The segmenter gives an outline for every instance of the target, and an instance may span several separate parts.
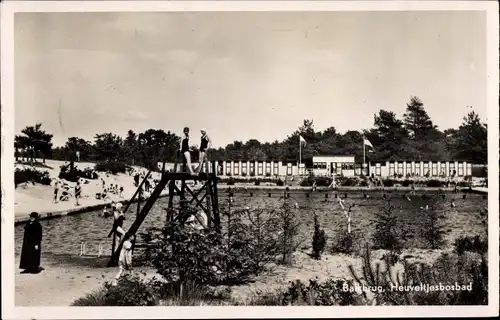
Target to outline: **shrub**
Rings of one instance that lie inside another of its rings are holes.
[[[402,186],[404,187],[408,187],[413,184],[413,181],[409,180],[405,180],[402,182]]]
[[[315,259],[319,260],[321,257],[322,252],[324,251],[327,239],[326,235],[324,230],[320,228],[320,224],[319,223],[317,214],[314,214],[314,230],[312,242],[312,249],[313,247],[312,255]]]
[[[48,171],[39,171],[34,169],[28,168],[22,169],[16,168],[14,176],[15,188],[20,184],[30,182],[35,183],[39,183],[45,185],[51,185],[51,179],[49,175]]]
[[[357,283],[372,288],[381,288],[374,293],[374,298],[370,304],[375,305],[474,305],[487,304],[488,275],[487,269],[488,265],[484,255],[479,261],[469,256],[453,256],[445,253],[431,265],[416,263],[410,263],[406,260],[402,261],[403,271],[392,270],[388,261],[373,263],[368,246],[362,260],[362,278],[358,276],[353,267],[349,267],[351,273]],[[427,284],[431,286],[441,285],[445,286],[458,284],[463,285],[472,284],[470,290],[393,290],[394,287],[417,286],[421,284]],[[367,294],[363,292],[364,298],[368,300]]]
[[[347,187],[351,186],[355,186],[358,184],[358,180],[355,178],[343,177],[339,177],[336,182],[340,186],[347,186]]]
[[[364,180],[362,180],[361,182],[360,180],[359,186],[364,187],[368,187],[369,183],[368,185],[368,181]]]
[[[103,162],[95,164],[95,170],[101,172],[111,172],[111,173],[116,175],[118,173],[124,173],[127,171],[128,167],[126,164],[118,161],[106,161],[108,162]]]
[[[75,300],[71,303],[71,306],[87,306],[91,307],[98,306],[105,306],[106,304],[106,291],[105,287],[102,287],[89,293],[84,296]]]
[[[76,300],[71,304],[74,306],[153,306],[157,305],[157,300],[150,286],[145,282],[139,278],[139,276],[134,274],[121,277],[116,286],[106,282],[102,288],[87,295],[82,298]]]
[[[230,179],[226,180],[226,184],[229,185],[234,185],[235,183],[235,179],[233,178],[228,178]]]
[[[459,187],[465,188],[471,186],[471,183],[469,182],[464,181],[460,181],[455,184]]]
[[[247,305],[274,306],[296,306],[300,305],[321,306],[329,306],[338,305],[342,306],[353,305],[358,305],[362,304],[361,297],[354,292],[343,290],[344,287],[352,288],[352,281],[338,280],[331,279],[321,282],[315,279],[310,279],[307,285],[299,280],[289,283],[288,287],[277,291],[258,295],[251,300]]]
[[[260,184],[260,179],[259,181],[258,179],[254,181],[254,184],[257,186],[261,185]]]
[[[443,187],[443,185],[444,185],[442,181],[433,179],[428,181],[427,182],[427,187]]]
[[[278,181],[276,183],[277,186],[284,186],[284,181],[280,179],[278,179]]]
[[[105,306],[154,306],[158,303],[154,294],[148,285],[136,275],[131,276],[123,276],[115,287],[108,283],[105,284],[106,291],[105,298]]]
[[[164,278],[167,282],[176,283],[180,286],[190,285],[195,286],[215,285],[223,283],[244,282],[261,272],[267,262],[275,260],[278,248],[278,217],[276,213],[256,210],[246,210],[232,211],[230,205],[228,210],[220,210],[226,221],[220,230],[214,228],[198,232],[191,232],[180,223],[172,223],[163,228],[162,233],[156,236],[151,230],[145,240],[155,239],[156,244],[149,253],[150,262]],[[198,211],[194,208],[188,207],[183,215],[186,217]],[[243,221],[243,215],[247,215],[247,220]]]
[[[279,219],[274,211],[266,211],[257,209],[251,210],[232,210],[230,206],[228,210],[224,210],[223,214],[226,218],[226,229],[224,242],[226,243],[225,282],[232,282],[236,281],[241,282],[247,281],[251,276],[259,274],[264,268],[265,264],[274,260],[277,253]]]
[[[316,186],[328,186],[331,184],[332,180],[331,178],[327,177],[317,177],[311,176],[309,177],[304,179],[300,182],[300,186],[312,186],[316,181]]]
[[[393,187],[395,183],[395,180],[389,179],[383,179],[382,182],[384,187]]]
[[[444,215],[438,212],[434,206],[431,206],[424,215],[424,222],[421,234],[425,244],[432,249],[437,249],[442,247],[445,243],[444,238],[445,232],[443,223]]]
[[[299,229],[300,223],[297,218],[295,206],[292,204],[290,199],[286,198],[282,198],[283,203],[277,212],[280,226],[278,247],[282,256],[281,263],[288,265],[291,265],[293,261],[293,254],[300,245],[297,239],[299,233]]]
[[[398,226],[401,225],[399,217],[395,213],[395,209],[396,208],[389,204],[376,214],[375,225],[375,231],[372,238],[373,246],[374,249],[384,249],[396,252],[401,252],[403,245],[403,241],[406,237],[405,232],[398,229]]]
[[[352,233],[344,232],[338,232],[333,239],[330,252],[334,254],[338,253],[349,254],[356,254],[360,252],[359,239],[356,233],[350,232]]]
[[[164,227],[161,235],[157,241],[157,245],[151,254],[151,262],[159,274],[163,276],[167,282],[178,283],[182,285],[190,284],[195,285],[203,285],[217,283],[222,279],[224,267],[225,251],[221,234],[212,229],[201,233],[191,232],[179,223],[171,223]],[[186,218],[191,212],[190,208],[184,213]]]
[[[483,241],[478,235],[473,237],[467,236],[463,236],[456,239],[454,245],[454,251],[460,255],[467,251],[470,252],[475,252],[481,254],[487,253],[488,249],[488,243],[487,239]]]
[[[159,300],[159,305],[164,306],[164,305],[181,306],[198,306],[203,304],[216,305],[231,299],[230,295],[231,291],[230,288],[226,287],[220,290],[207,286],[186,285],[181,288],[177,283],[169,283],[159,278],[153,277],[148,283],[152,290],[157,296]]]
[[[64,165],[60,166],[60,172],[58,177],[61,179],[64,179],[71,182],[76,182],[80,180],[82,178],[91,180],[99,178],[98,177],[98,175],[93,170],[89,168],[86,168],[83,170],[78,169],[75,165],[72,169],[70,164],[66,165]]]

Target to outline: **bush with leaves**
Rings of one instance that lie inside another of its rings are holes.
[[[105,287],[107,291],[105,295],[106,306],[154,306],[157,304],[157,300],[151,288],[137,275],[127,276],[120,278],[116,286],[106,283]]]
[[[414,184],[414,182],[410,180],[405,180],[402,182],[402,186],[404,187],[408,187],[413,184]]]
[[[108,162],[103,162],[95,164],[95,170],[101,172],[111,172],[111,173],[116,175],[118,173],[125,173],[129,167],[125,163],[117,161],[106,161]],[[155,167],[157,168],[157,166],[155,163]]]
[[[59,179],[63,179],[72,182],[76,182],[80,180],[82,178],[92,180],[98,179],[98,175],[93,170],[89,168],[85,168],[84,170],[81,170],[74,166],[73,169],[69,163],[68,165],[64,165],[60,166],[60,168]]]
[[[317,214],[315,212],[314,217],[314,229],[312,243],[312,257],[318,260],[321,259],[321,254],[322,254],[324,250],[326,245],[327,237],[324,230],[322,229],[321,228],[320,223],[319,223]]]
[[[358,255],[361,249],[360,244],[361,239],[356,232],[349,233],[345,230],[337,233],[333,238],[330,250],[331,254],[337,254],[339,253],[351,255],[353,254]]]
[[[153,306],[157,305],[158,301],[152,288],[147,282],[143,280],[136,274],[122,276],[115,286],[108,282],[100,289],[74,301],[71,306]]]
[[[376,213],[375,224],[375,230],[372,237],[373,249],[384,249],[399,253],[400,253],[403,248],[404,242],[406,238],[406,232],[399,227],[404,224],[400,222],[400,218],[395,214],[395,207],[388,202],[382,210]]]
[[[431,179],[433,180],[428,180],[427,183],[427,187],[442,187],[444,186],[444,182],[440,180]]]
[[[353,287],[350,280],[329,279],[321,283],[316,279],[310,279],[308,284],[298,280],[289,283],[287,287],[273,292],[261,293],[254,296],[247,305],[260,306],[298,306],[302,305],[315,306],[336,306],[363,305],[363,300],[361,296],[354,292],[342,290],[344,286]]]
[[[30,182],[35,183],[39,183],[45,185],[51,185],[51,179],[47,171],[40,171],[33,169],[29,168],[21,169],[17,168],[14,173],[15,187],[16,187],[20,184]]]
[[[284,186],[284,181],[280,179],[278,179],[278,181],[276,183],[277,186]]]
[[[159,301],[159,305],[190,306],[195,306],[203,304],[213,305],[217,305],[231,300],[231,289],[228,287],[224,287],[220,289],[208,286],[190,285],[182,286],[182,287],[175,283],[169,283],[162,279],[154,277],[148,282],[149,286],[156,295]]]
[[[223,272],[225,268],[224,264],[226,251],[224,247],[222,235],[217,230],[213,229],[197,232],[193,232],[187,228],[180,222],[174,222],[165,226],[160,237],[156,239],[156,246],[150,254],[152,265],[156,267],[158,273],[164,277],[166,281],[183,285],[189,284],[196,285],[201,285],[212,284],[220,282],[224,276]]]
[[[374,262],[371,257],[370,248],[366,247],[362,263],[362,273],[360,277],[352,266],[349,267],[351,274],[358,285],[373,288],[378,287],[383,290],[375,292],[373,297],[369,297],[367,292],[363,292],[365,299],[373,305],[482,305],[487,304],[488,291],[488,280],[487,261],[485,256],[477,257],[466,255],[451,255],[444,253],[433,264],[411,263],[406,260],[402,260],[403,270],[399,271],[391,269],[391,263],[388,261]],[[441,285],[445,286],[460,285],[460,286],[469,285],[471,290],[441,290],[435,287]],[[406,288],[419,286],[422,284],[433,286],[433,290],[400,290]]]
[[[277,244],[278,240],[277,230],[279,221],[276,213],[260,210],[232,210],[230,205],[228,209],[222,209],[221,214],[224,222],[221,229],[211,229],[198,232],[192,232],[186,227],[182,225],[183,219],[179,219],[179,223],[168,224],[159,235],[150,230],[143,236],[144,241],[155,244],[146,253],[152,264],[163,277],[169,282],[195,286],[213,285],[222,283],[245,282],[251,277],[260,273],[268,262],[275,260],[278,248]],[[192,207],[186,207],[185,218],[198,211]]]
[[[383,179],[382,182],[383,186],[386,187],[392,187],[394,186],[396,181],[392,179]]]
[[[316,176],[311,176],[305,179],[304,179],[300,182],[300,186],[312,186],[316,181],[316,186],[321,187],[319,186],[325,187],[329,186],[331,184],[332,180],[330,177]]]
[[[484,254],[488,252],[488,243],[487,239],[483,240],[481,238],[479,235],[473,237],[467,236],[463,236],[456,239],[454,245],[454,250],[457,254],[461,255],[465,252],[475,252],[480,254]]]

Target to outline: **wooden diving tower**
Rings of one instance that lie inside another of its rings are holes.
[[[116,266],[123,243],[124,239],[135,234],[145,219],[164,189],[168,186],[168,195],[169,199],[166,219],[166,223],[172,223],[180,219],[187,205],[192,205],[204,211],[207,216],[209,228],[215,227],[220,229],[220,219],[218,201],[217,180],[215,163],[212,163],[210,173],[208,158],[205,163],[205,173],[201,173],[197,175],[191,175],[187,173],[185,160],[182,172],[177,172],[177,160],[174,166],[174,172],[165,172],[165,161],[163,164],[161,178],[151,195],[146,201],[143,207],[139,210],[139,203],[136,218],[117,247],[115,248],[113,234],[113,241],[111,258],[107,267]],[[125,208],[124,213],[127,210],[136,197],[140,200],[142,186],[152,171],[150,171],[139,185],[134,195]],[[193,191],[185,181],[192,181],[201,182],[202,186],[197,190]],[[179,209],[176,216],[174,206],[174,197],[179,195]],[[180,180],[180,189],[175,183]]]

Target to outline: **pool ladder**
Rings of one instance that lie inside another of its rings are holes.
[[[82,242],[80,248],[80,256],[86,256],[87,254],[87,250],[86,243],[84,242]],[[102,243],[99,243],[98,246],[98,255],[96,256],[100,257],[101,256],[103,252],[103,248]]]

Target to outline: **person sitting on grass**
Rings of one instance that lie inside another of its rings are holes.
[[[187,172],[191,175],[195,175],[195,173],[192,166],[191,160],[191,156],[189,148],[189,128],[185,127],[183,131],[185,136],[181,143],[180,153],[183,155],[186,162]]]

